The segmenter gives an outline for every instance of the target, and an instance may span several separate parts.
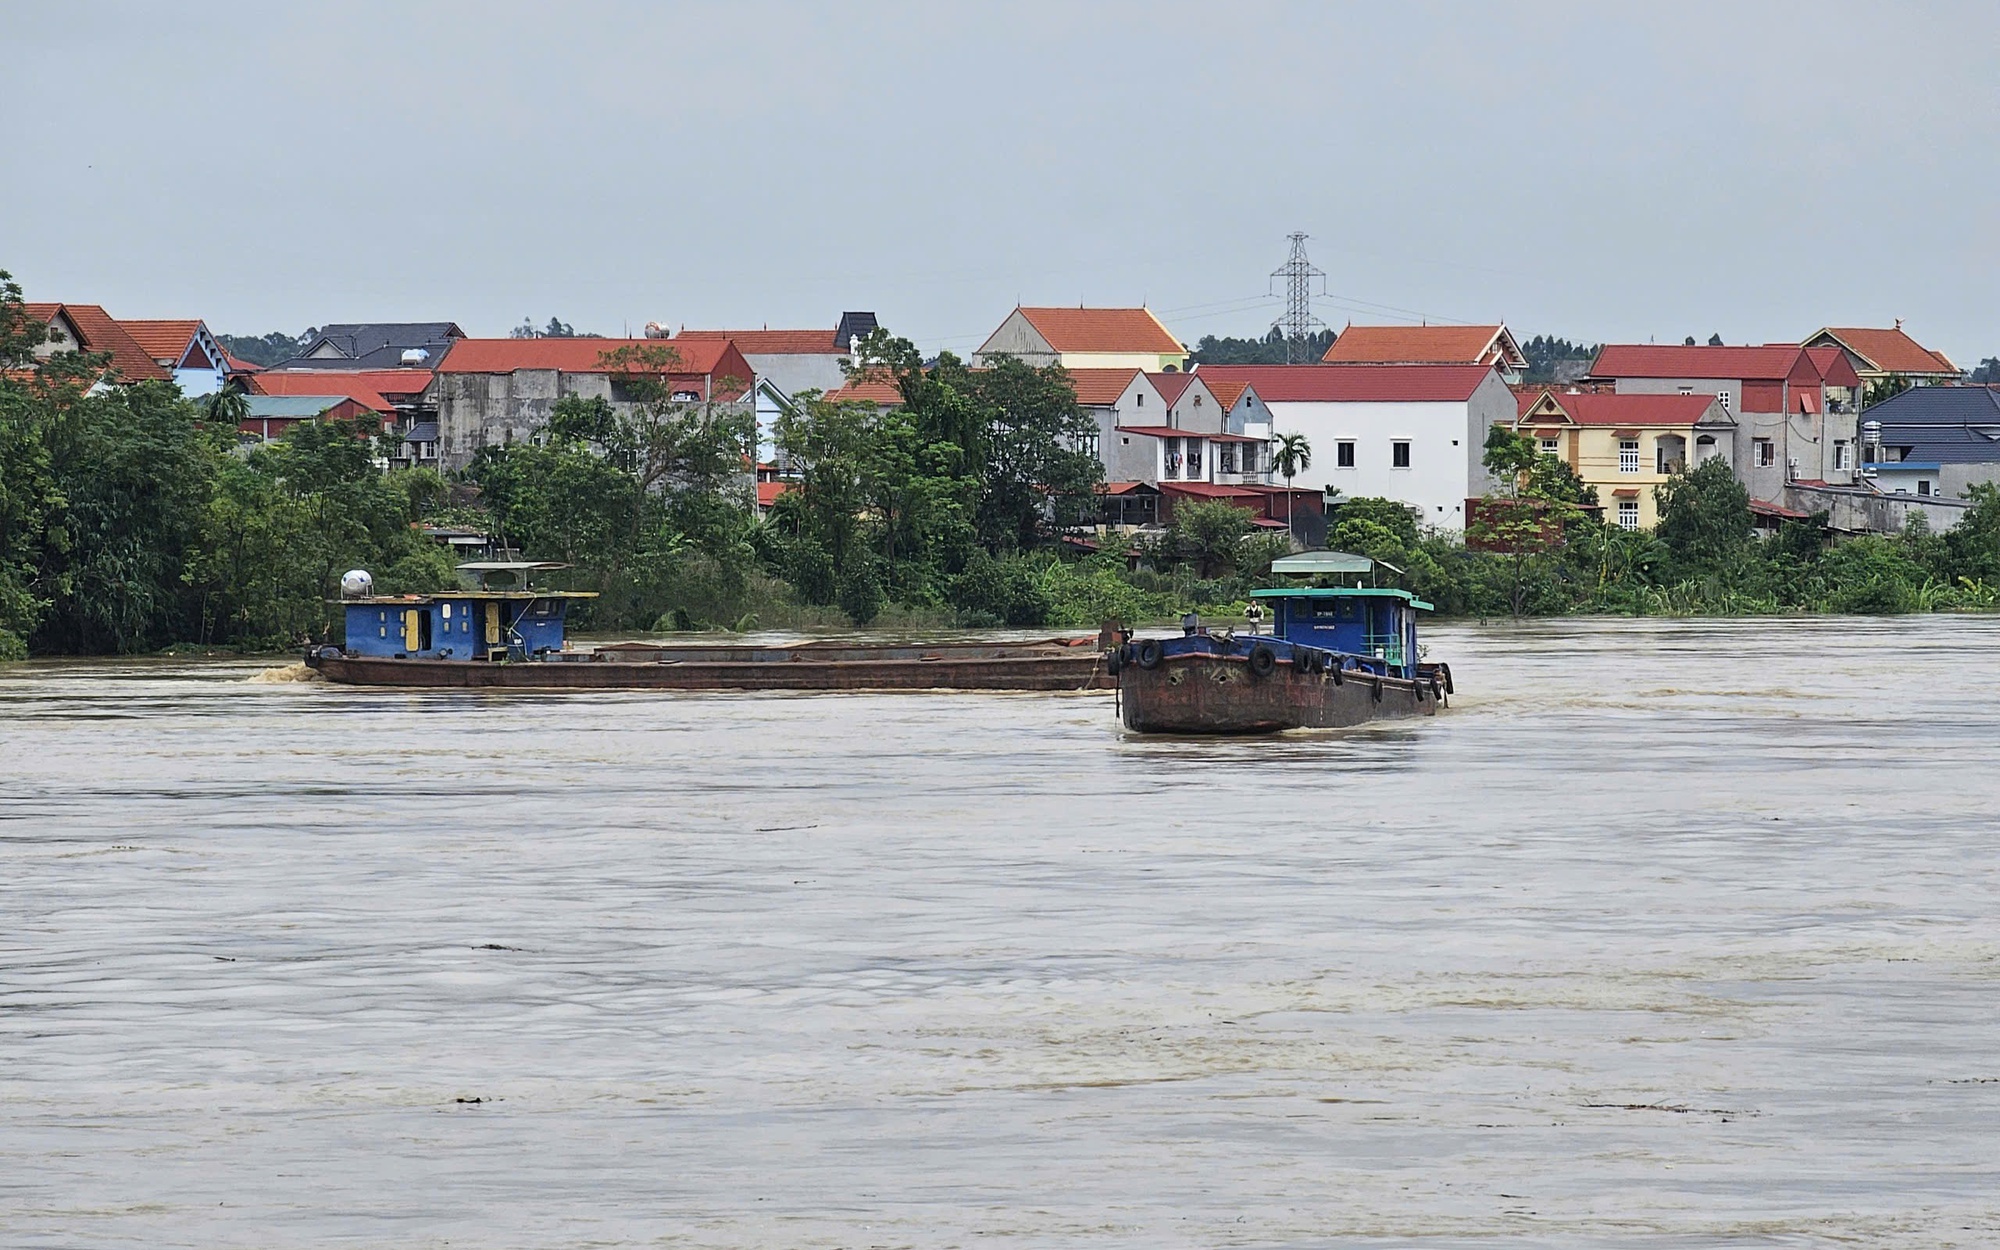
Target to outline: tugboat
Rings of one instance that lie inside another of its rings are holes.
[[[1432,605],[1399,588],[1356,587],[1263,589],[1252,593],[1253,606],[1272,611],[1272,633],[1212,633],[1190,618],[1181,637],[1126,641],[1111,656],[1117,674],[1122,724],[1133,732],[1183,734],[1264,734],[1293,729],[1347,727],[1377,719],[1435,715],[1454,690],[1448,665],[1421,662],[1417,646],[1416,613],[1433,610]],[[1277,572],[1372,569],[1373,561],[1340,553],[1307,553],[1274,563]]]

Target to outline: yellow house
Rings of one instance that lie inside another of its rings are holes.
[[[1519,415],[1513,428],[1536,439],[1540,450],[1563,460],[1584,483],[1595,488],[1606,519],[1626,529],[1653,529],[1658,519],[1654,489],[1672,475],[1717,455],[1735,467],[1735,422],[1713,395],[1580,393],[1547,388],[1518,394]]]
[[[974,364],[986,365],[996,356],[1009,356],[1035,366],[1059,364],[1068,369],[1089,368],[1137,369],[1150,373],[1185,369],[1188,351],[1148,308],[1091,308],[1017,307],[974,353]]]

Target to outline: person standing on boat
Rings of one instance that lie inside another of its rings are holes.
[[[1181,623],[1185,636],[1192,636],[1200,632],[1200,624],[1198,615],[1194,611],[1190,611],[1183,616]]]

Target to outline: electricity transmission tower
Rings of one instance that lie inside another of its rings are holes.
[[[1303,232],[1294,232],[1289,236],[1291,248],[1287,263],[1271,274],[1272,279],[1284,278],[1287,285],[1287,304],[1285,313],[1272,326],[1282,332],[1286,342],[1287,363],[1299,363],[1299,356],[1310,356],[1310,339],[1314,330],[1328,328],[1313,315],[1311,309],[1312,285],[1315,279],[1321,281],[1323,294],[1325,273],[1311,265],[1304,247],[1309,236]]]

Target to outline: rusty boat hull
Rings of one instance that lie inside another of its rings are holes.
[[[1363,669],[1296,663],[1288,655],[1261,673],[1246,654],[1191,654],[1162,656],[1155,667],[1122,664],[1118,677],[1123,727],[1137,733],[1212,735],[1265,734],[1297,729],[1345,728],[1384,719],[1434,716],[1449,695],[1449,671],[1442,666],[1428,667],[1413,680]]]
[[[1055,692],[1113,689],[1115,681],[1093,639],[1034,643],[952,643],[927,646],[827,644],[784,646],[659,646],[631,644],[498,662],[354,656],[328,646],[307,654],[305,663],[330,681],[351,685],[406,688],[539,690],[796,691],[960,690]]]

